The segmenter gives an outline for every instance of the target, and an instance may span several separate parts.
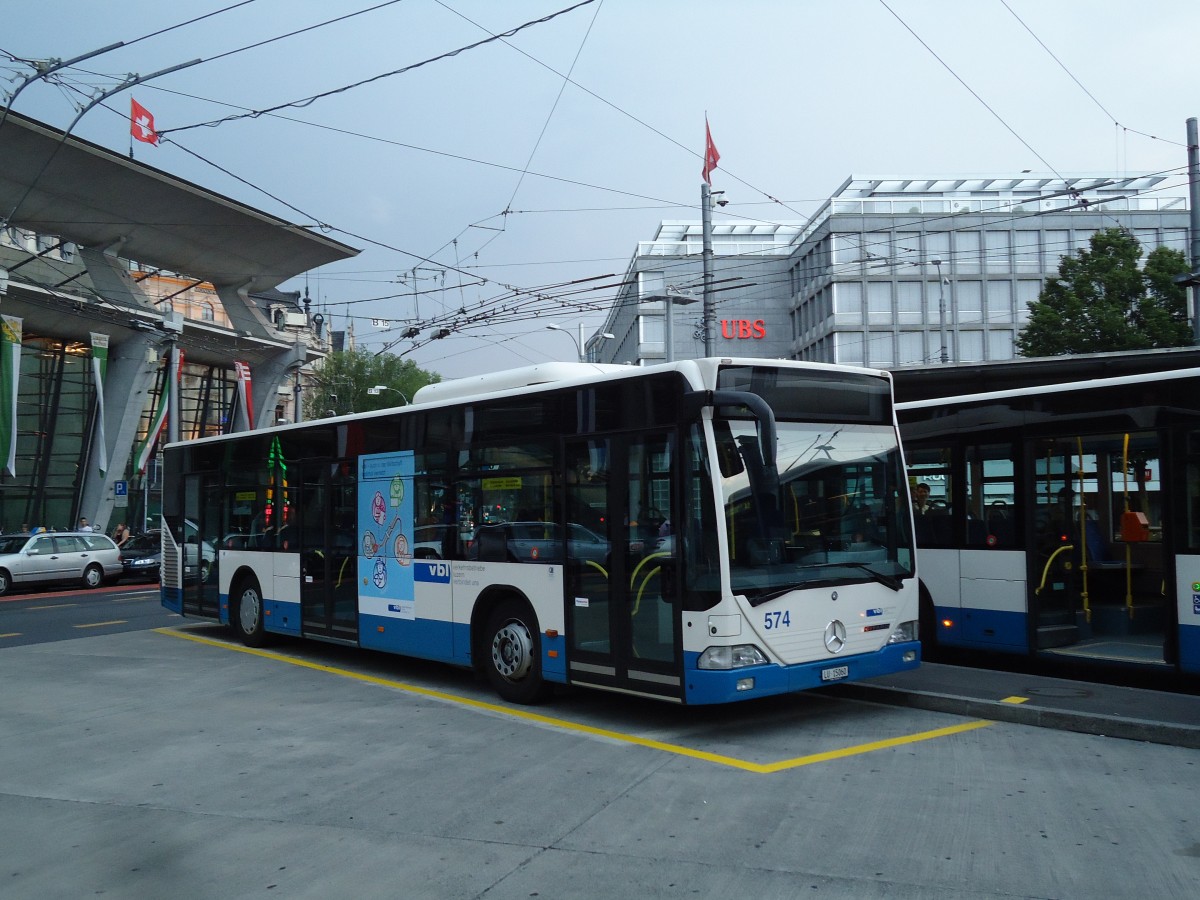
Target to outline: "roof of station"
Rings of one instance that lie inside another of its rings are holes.
[[[11,111],[0,128],[0,155],[6,163],[0,170],[0,222],[60,237],[83,246],[112,249],[121,256],[154,267],[187,274],[219,286],[238,285],[255,292],[272,288],[292,277],[325,264],[357,255],[356,249]]]
[[[1127,193],[1152,190],[1168,178],[1165,174],[1113,174],[1066,176],[1023,172],[1018,174],[1007,174],[940,177],[880,177],[850,176],[834,193],[832,199],[851,199],[876,197],[992,195],[996,194],[1039,195],[1046,193],[1104,191]]]

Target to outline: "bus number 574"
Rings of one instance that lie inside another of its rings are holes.
[[[782,611],[766,612],[764,624],[766,630],[770,630],[790,627],[790,612],[786,610]]]

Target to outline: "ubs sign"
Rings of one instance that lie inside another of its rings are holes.
[[[738,339],[746,339],[761,340],[765,338],[765,321],[761,319],[756,320],[737,319],[733,320],[721,320],[721,331],[724,338],[729,340]]]

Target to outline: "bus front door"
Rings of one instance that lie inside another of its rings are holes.
[[[665,433],[657,435],[614,436],[569,443],[566,454],[567,548],[566,604],[569,635],[569,671],[571,681],[660,696],[682,697],[681,652],[678,636],[679,604],[670,517],[674,504],[670,462],[674,437]]]

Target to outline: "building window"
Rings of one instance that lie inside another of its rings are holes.
[[[894,316],[892,305],[892,283],[888,281],[872,281],[867,284],[867,293],[869,321],[878,324],[893,324]]]
[[[988,271],[998,273],[1007,273],[1011,271],[1011,233],[1007,231],[987,231],[986,236],[986,254]]]
[[[1014,258],[1016,270],[1020,272],[1041,272],[1041,266],[1040,231],[1032,230],[1015,231],[1014,244]]]
[[[1044,271],[1057,271],[1061,258],[1071,252],[1070,234],[1067,230],[1049,229],[1045,231],[1045,244]]]
[[[1009,330],[990,330],[988,334],[988,359],[993,360],[1005,360],[1014,358],[1014,333]]]
[[[835,234],[833,238],[833,255],[832,264],[837,265],[856,263],[862,259],[860,240],[857,235],[851,235]]]
[[[925,340],[924,332],[918,331],[911,332],[901,332],[898,337],[898,365],[915,365],[925,362],[926,356],[924,344]]]
[[[954,254],[953,259],[955,271],[960,274],[975,274],[981,272],[981,233],[977,230],[954,233]]]
[[[956,313],[958,322],[967,323],[977,323],[983,321],[982,294],[982,285],[980,281],[958,281],[953,288]]]
[[[863,320],[861,284],[854,282],[837,282],[833,287],[833,294],[834,312],[841,324],[861,324]]]
[[[1012,282],[1005,280],[988,281],[987,292],[987,321],[992,324],[1002,324],[1014,321],[1014,312],[1012,304]]]
[[[841,364],[858,365],[863,364],[864,340],[864,333],[856,331],[839,332],[834,335],[835,343],[835,357],[834,362]]]
[[[984,331],[965,330],[958,333],[958,353],[955,358],[962,362],[975,362],[984,360]]]
[[[200,313],[199,317],[202,322],[215,322],[215,314],[214,309],[211,303],[207,301],[202,301],[199,305],[200,309]]]
[[[906,281],[896,283],[897,295],[897,303],[900,322],[918,322],[922,320],[922,305],[921,294],[922,282],[912,281]]]
[[[895,364],[895,356],[892,332],[869,333],[868,355],[865,362],[871,366],[881,368],[889,368]]]

